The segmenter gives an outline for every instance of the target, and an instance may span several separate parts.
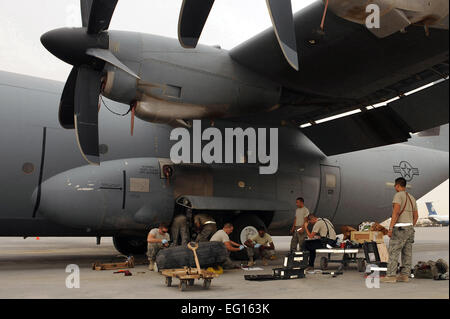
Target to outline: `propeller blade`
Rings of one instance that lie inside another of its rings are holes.
[[[99,94],[100,96],[102,73],[94,70],[86,66],[82,66],[78,68],[78,74],[76,82],[75,97],[75,110],[74,117],[77,140],[82,155],[90,164],[99,165],[100,161],[99,154],[98,114]]]
[[[89,16],[89,21],[87,27],[87,34],[95,34],[99,33],[108,29],[115,9],[118,2],[118,0],[91,0],[92,4]]]
[[[76,84],[78,71],[75,66],[71,71],[65,84],[64,90],[63,90],[60,102],[58,118],[60,123],[63,128],[68,129],[75,129],[74,116],[74,101]]]
[[[184,0],[180,14],[179,20],[178,33],[179,40],[181,45],[186,48],[195,48],[197,45],[201,34],[210,12],[214,3],[214,0]]]
[[[293,17],[291,0],[266,0],[267,4],[278,41],[285,57],[291,66],[298,71],[299,69],[299,64],[297,46],[295,28],[294,20]]]
[[[124,71],[129,74],[138,79],[140,79],[140,77],[136,74],[124,64],[112,53],[108,50],[95,48],[91,48],[86,51],[86,54],[95,57],[111,64]]]
[[[89,18],[91,10],[93,0],[80,0],[81,14],[82,21],[82,25],[83,27],[87,27],[89,22]]]

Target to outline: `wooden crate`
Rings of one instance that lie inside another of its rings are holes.
[[[377,247],[380,257],[380,261],[383,262],[388,262],[389,258],[389,255],[388,250],[385,244],[386,243],[377,243]]]
[[[384,243],[383,234],[382,232],[376,231],[352,231],[351,234],[351,240],[356,242],[361,243],[372,241],[374,241],[378,243]]]

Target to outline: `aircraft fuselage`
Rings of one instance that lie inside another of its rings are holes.
[[[112,114],[102,107],[100,113],[101,167],[87,166],[79,152],[73,130],[61,129],[57,117],[57,108],[62,88],[61,83],[0,72],[0,143],[2,158],[0,194],[0,236],[92,236],[141,235],[161,221],[171,221],[176,200],[180,195],[262,200],[288,204],[269,211],[250,211],[218,209],[212,212],[226,220],[231,220],[240,214],[249,213],[260,216],[273,235],[287,235],[294,217],[296,197],[302,196],[311,212],[331,219],[335,225],[355,225],[365,220],[381,221],[389,217],[391,212],[391,201],[394,191],[392,183],[399,174],[394,167],[407,160],[419,173],[411,177],[409,192],[419,198],[448,178],[448,152],[437,151],[404,144],[400,144],[330,157],[326,156],[297,129],[284,127],[279,129],[279,166],[276,174],[260,175],[257,164],[176,165],[173,179],[165,179],[161,174],[161,160],[169,158],[173,142],[169,138],[172,126],[137,121],[133,138],[129,133],[129,122]],[[239,126],[246,127],[244,123],[217,121],[214,126],[220,129]],[[108,106],[116,111],[127,110],[123,105],[107,100]],[[206,128],[210,123],[204,122]]]

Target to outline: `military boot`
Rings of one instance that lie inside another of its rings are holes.
[[[149,264],[149,269],[150,271],[154,271],[155,266],[155,262],[154,261],[150,261]]]
[[[248,267],[251,267],[255,265],[253,257],[249,257]]]
[[[396,278],[397,282],[409,282],[409,276],[401,274],[398,274]]]
[[[397,281],[397,277],[395,276],[388,276],[380,278],[380,282],[385,283],[396,283]]]
[[[262,260],[262,262],[263,266],[267,266],[268,264],[267,259],[263,257]]]

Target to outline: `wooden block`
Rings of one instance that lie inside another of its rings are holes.
[[[383,262],[388,262],[389,256],[388,250],[385,244],[386,243],[377,243],[377,247],[380,257],[380,261]]]

